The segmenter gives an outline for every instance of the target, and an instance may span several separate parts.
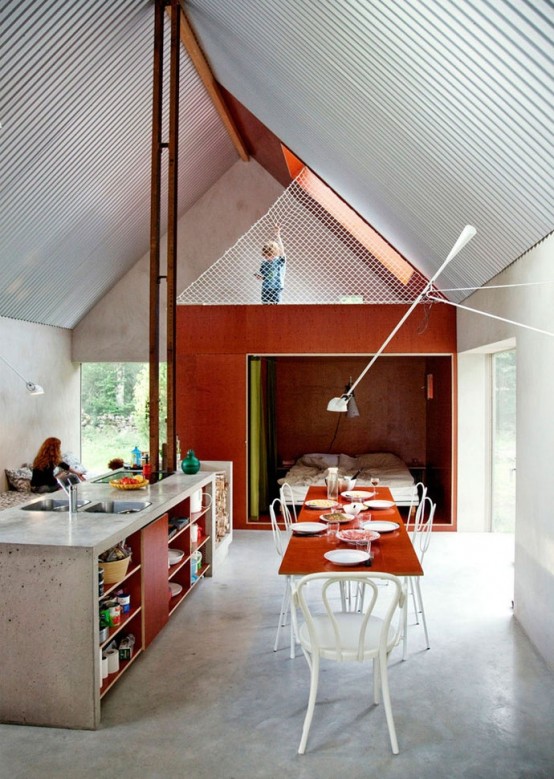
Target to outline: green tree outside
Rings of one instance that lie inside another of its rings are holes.
[[[141,363],[83,363],[81,374],[81,460],[91,473],[100,473],[108,470],[108,462],[114,458],[120,458],[126,463],[131,462],[131,452],[136,445],[143,453],[149,450],[149,411],[148,407],[149,385],[149,365]],[[162,363],[160,367],[160,431],[165,430],[166,418],[166,365]]]

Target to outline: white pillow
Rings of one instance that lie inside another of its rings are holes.
[[[70,452],[62,454],[62,461],[66,463],[75,471],[80,474],[83,474],[87,472],[87,468],[81,464],[76,456]]]
[[[358,466],[364,469],[390,467],[396,467],[403,466],[404,462],[399,457],[392,453],[386,452],[379,452],[375,453],[370,453],[359,455],[357,459],[358,461]]]
[[[360,466],[359,466],[357,458],[344,454],[339,454],[339,467],[346,471],[352,471],[359,470]]]
[[[338,467],[339,461],[339,456],[335,454],[318,453],[304,454],[298,461],[300,464],[312,467],[323,469],[330,467]]]
[[[31,492],[31,484],[32,470],[26,467],[22,467],[18,469],[5,469],[5,472],[8,483],[9,489],[21,492]]]

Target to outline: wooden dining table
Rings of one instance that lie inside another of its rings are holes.
[[[370,570],[389,573],[399,576],[423,576],[423,570],[396,504],[390,508],[369,510],[360,513],[359,517],[364,521],[371,515],[371,520],[387,520],[399,524],[398,529],[391,532],[383,533],[371,544],[372,564],[368,570],[365,565],[349,566],[333,564],[324,557],[325,552],[335,549],[354,547],[324,533],[320,535],[301,535],[293,532],[281,561],[279,574],[291,577],[297,577],[319,572],[356,571]],[[317,522],[326,510],[307,508],[306,501],[327,498],[326,486],[310,486],[305,501],[298,516],[298,522]],[[388,487],[368,488],[368,492],[376,492],[373,499],[393,501]],[[356,521],[339,525],[340,529],[352,528],[356,527]],[[344,505],[350,502],[339,496],[339,504]]]

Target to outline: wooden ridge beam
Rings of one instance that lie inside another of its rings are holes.
[[[180,37],[181,41],[186,50],[216,109],[238,154],[243,161],[249,161],[249,154],[232,117],[223,98],[221,91],[195,35],[181,2]],[[171,6],[166,6],[166,11],[171,17]]]

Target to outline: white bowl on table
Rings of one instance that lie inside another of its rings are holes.
[[[352,502],[354,503],[347,504],[342,507],[343,512],[347,514],[352,516],[353,518],[357,516],[360,512],[367,510],[367,507],[363,503],[357,502]]]

